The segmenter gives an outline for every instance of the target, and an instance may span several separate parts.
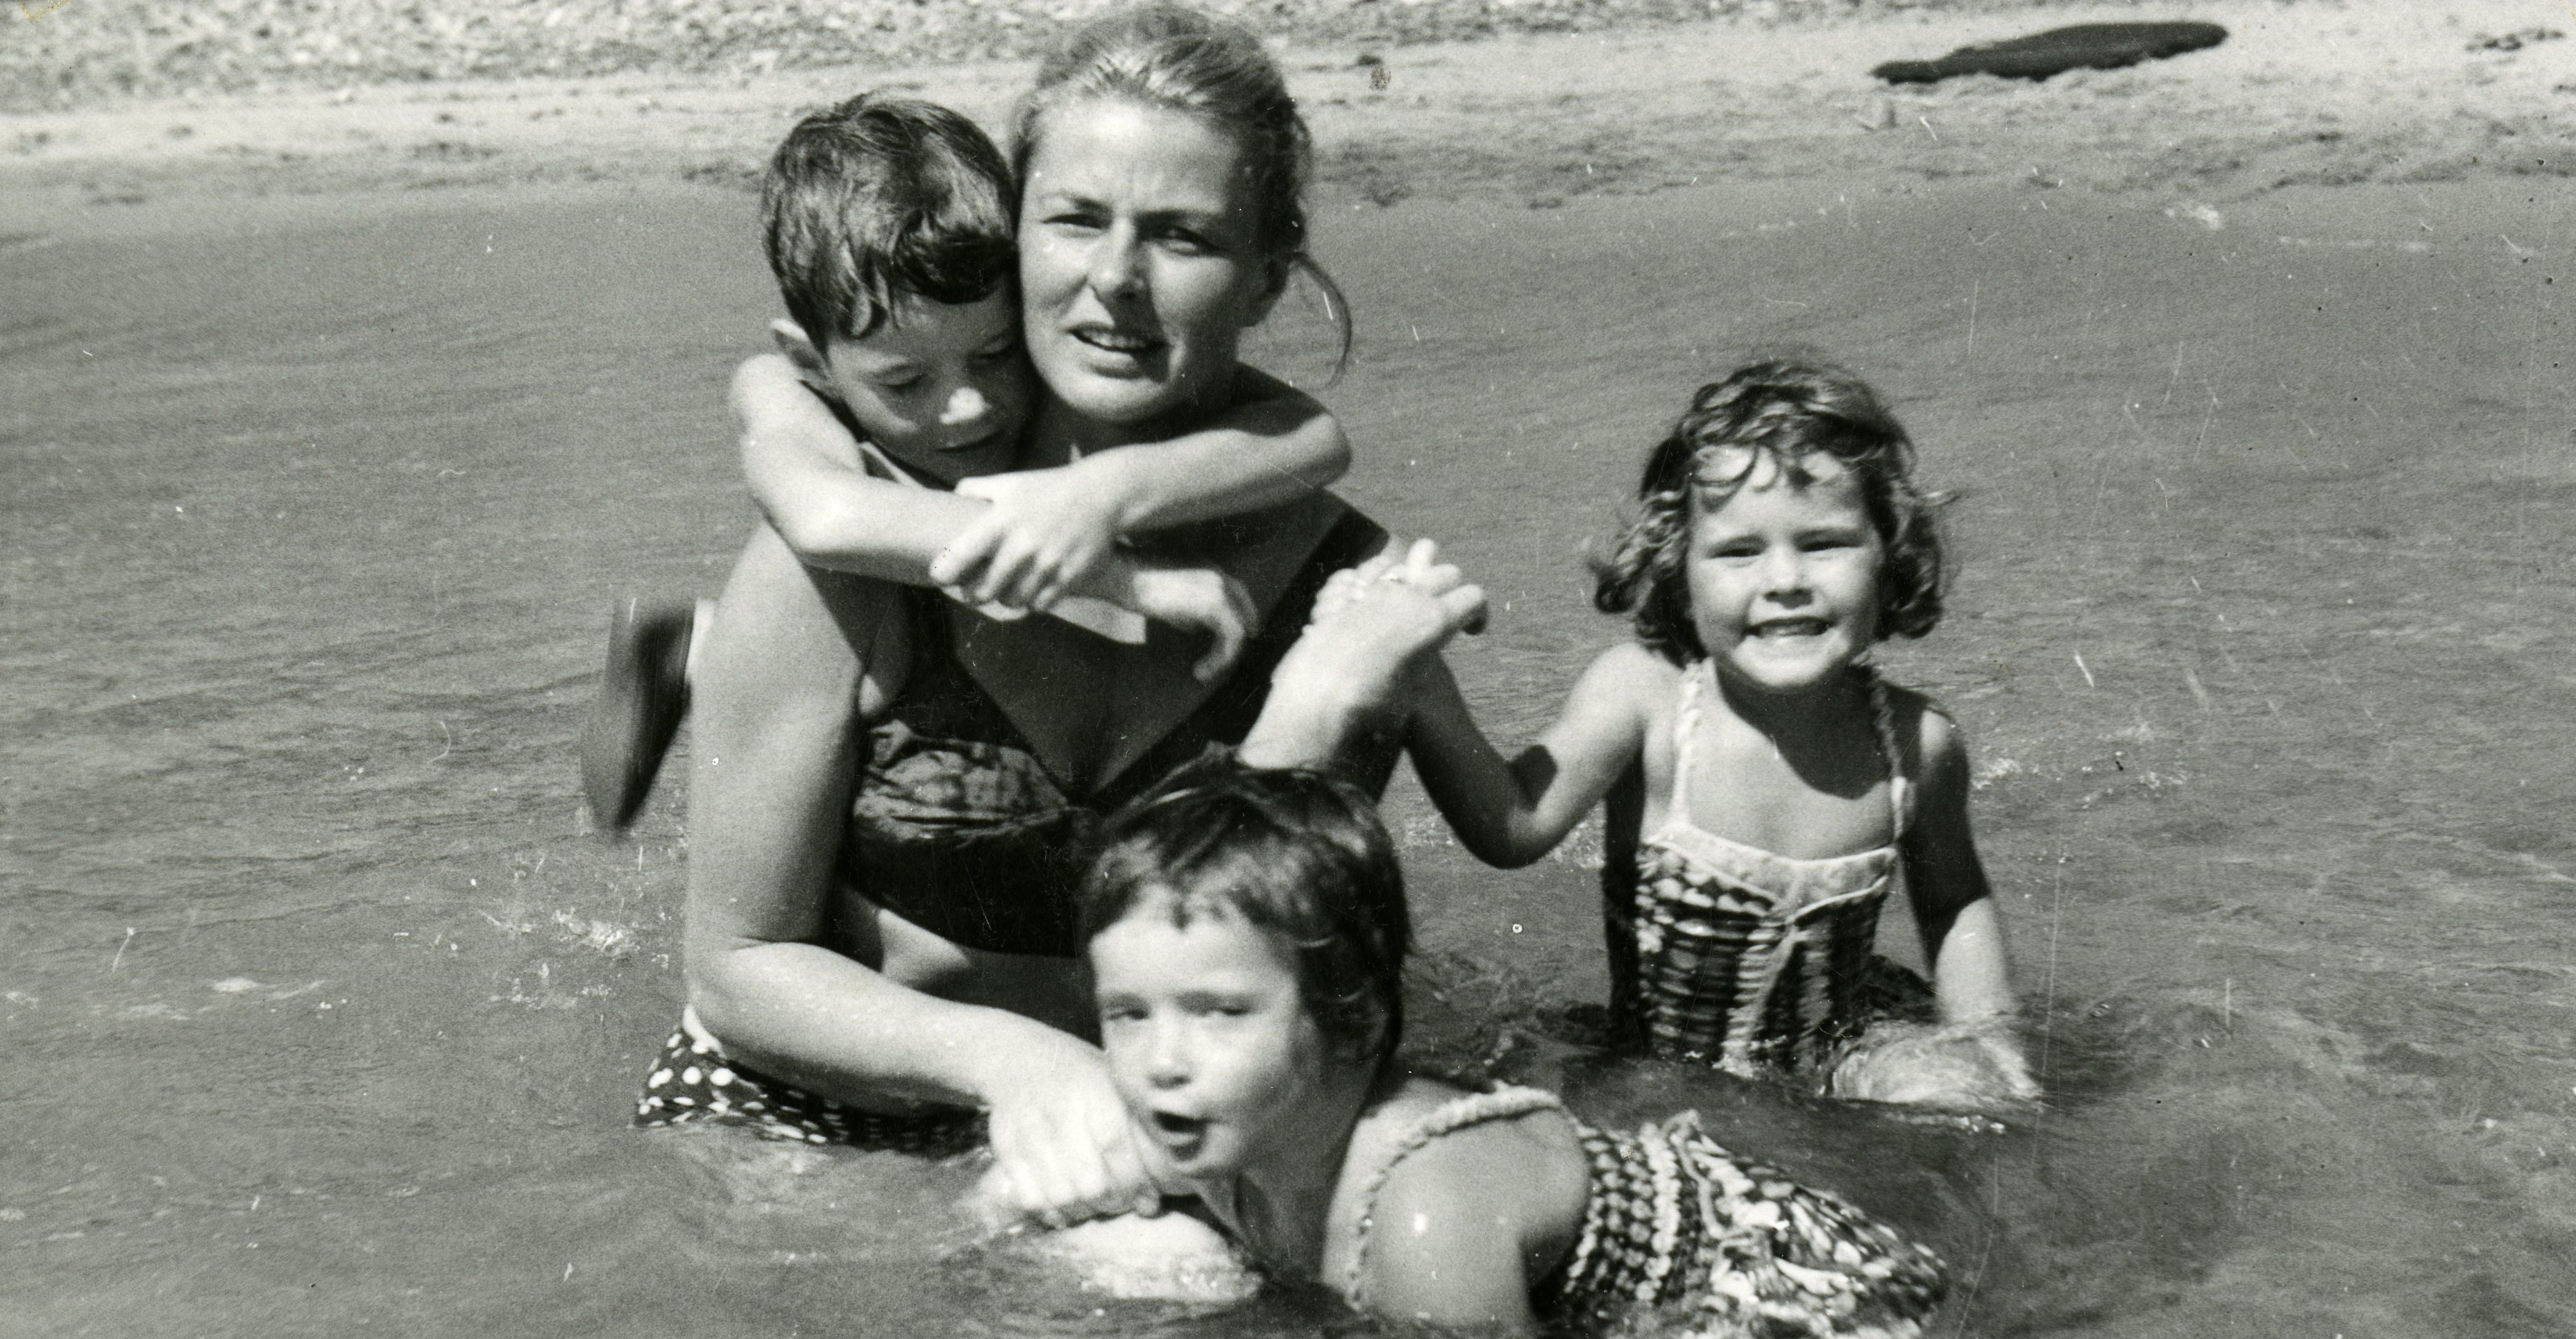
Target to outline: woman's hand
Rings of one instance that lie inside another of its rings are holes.
[[[1466,582],[1458,567],[1441,561],[1434,541],[1419,538],[1401,556],[1390,550],[1331,577],[1319,593],[1306,631],[1282,665],[1279,677],[1284,682],[1301,661],[1312,658],[1318,670],[1365,685],[1372,697],[1390,696],[1404,673],[1459,632],[1481,632],[1487,616],[1482,588]]]
[[[978,1189],[987,1206],[1010,1220],[1035,1220],[1051,1227],[1126,1213],[1155,1213],[1166,1194],[1190,1194],[1157,1144],[1136,1125],[1112,1083],[1100,1050],[1066,1034],[1052,1034],[1052,1043],[1012,1055],[1010,1073],[988,1088],[989,1136],[996,1162]]]
[[[1452,566],[1439,561],[1435,544],[1421,539],[1403,555],[1383,554],[1331,578],[1319,593],[1308,627],[1279,663],[1262,716],[1240,750],[1244,760],[1255,767],[1317,766],[1345,755],[1361,735],[1400,727],[1410,708],[1410,671],[1455,634],[1483,624],[1485,596]]]

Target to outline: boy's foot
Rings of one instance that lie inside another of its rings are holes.
[[[584,790],[594,819],[612,831],[628,827],[645,800],[687,706],[687,663],[695,610],[690,602],[619,601],[612,611],[607,660],[599,693],[590,710],[580,740],[580,764]]]

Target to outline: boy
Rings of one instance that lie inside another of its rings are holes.
[[[1020,434],[1037,388],[1021,348],[1015,284],[1014,191],[1004,159],[974,123],[933,103],[864,94],[800,122],[772,157],[762,190],[766,252],[792,319],[773,327],[781,355],[751,359],[735,376],[732,402],[749,429],[742,442],[747,479],[770,524],[805,563],[906,584],[933,584],[994,618],[1044,611],[1104,635],[1140,642],[1144,617],[1207,632],[1213,642],[1200,674],[1212,678],[1238,651],[1253,614],[1241,587],[1211,570],[1148,563],[1119,550],[1117,540],[1134,531],[1271,505],[1333,481],[1349,463],[1339,428],[1316,402],[1279,383],[1201,432],[1068,464],[1023,459]],[[626,827],[643,801],[685,708],[687,669],[698,609],[628,601],[613,614],[607,676],[580,743],[584,785],[594,816],[611,829]],[[968,479],[1052,463],[979,494]],[[824,447],[841,434],[798,429],[828,414],[857,442]]]

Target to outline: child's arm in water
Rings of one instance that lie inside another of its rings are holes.
[[[1579,678],[1559,716],[1536,740],[1507,761],[1488,741],[1472,717],[1444,663],[1426,667],[1407,743],[1426,791],[1468,850],[1486,863],[1509,869],[1525,865],[1552,850],[1641,756],[1646,726],[1646,704],[1669,692],[1671,668],[1633,642],[1602,653]]]
[[[802,561],[817,567],[909,585],[936,584],[933,567],[945,552],[994,507],[947,491],[904,484],[868,473],[857,441],[783,354],[747,359],[734,376],[730,401],[743,427],[742,452],[747,480],[772,527]],[[1094,598],[1174,626],[1203,631],[1212,642],[1198,669],[1202,678],[1211,678],[1233,661],[1255,615],[1240,585],[1209,568],[1153,563],[1111,551],[1054,594]],[[950,594],[979,608],[994,602],[950,586]]]
[[[1238,369],[1234,403],[1202,428],[1161,442],[1135,444],[1060,466],[981,476],[961,482],[958,493],[993,504],[953,542],[931,568],[935,583],[966,588],[976,597],[1043,610],[1069,589],[1123,537],[1268,508],[1304,497],[1335,482],[1349,467],[1351,451],[1339,424],[1316,399],[1254,368]]]
[[[1236,404],[1205,428],[1173,439],[1105,452],[1068,465],[964,480],[952,495],[905,489],[865,473],[858,444],[784,357],[766,355],[746,361],[733,380],[732,402],[743,427],[743,464],[755,498],[784,538],[810,564],[892,580],[951,588],[970,603],[1043,610],[1068,594],[1090,594],[1125,605],[1125,578],[1103,572],[1118,567],[1117,540],[1126,534],[1259,509],[1304,496],[1336,479],[1348,465],[1349,449],[1338,425],[1313,399],[1247,368]]]
[[[1915,694],[1900,693],[1899,729],[1910,714],[1921,762],[1915,817],[1904,836],[1901,852],[1909,891],[1943,1023],[1970,1026],[2021,1097],[2038,1095],[2013,1030],[2016,1008],[1998,910],[1974,843],[1968,811],[1969,767],[1964,737],[1952,720]]]

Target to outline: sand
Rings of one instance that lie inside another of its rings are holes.
[[[1323,192],[1379,208],[1416,198],[1493,200],[1543,208],[1577,196],[1645,192],[1702,182],[1808,180],[1873,194],[1945,180],[2169,194],[2177,203],[2218,205],[2289,185],[2517,178],[2553,183],[2576,172],[2576,40],[2491,41],[2570,20],[2563,7],[2514,1],[2234,3],[2058,6],[2015,13],[1932,12],[1768,22],[1744,15],[1692,25],[1403,46],[1289,47],[1282,53],[1318,136]],[[798,110],[868,87],[895,85],[956,105],[998,128],[1029,67],[1017,61],[719,76],[637,76],[442,83],[189,98],[0,117],[0,225],[19,234],[103,226],[107,214],[157,201],[680,177],[731,186],[755,181],[760,159]],[[2072,72],[2040,84],[1979,78],[1894,90],[1867,77],[1873,65],[2068,22],[2209,18],[2231,29],[2223,47],[2127,70]]]

